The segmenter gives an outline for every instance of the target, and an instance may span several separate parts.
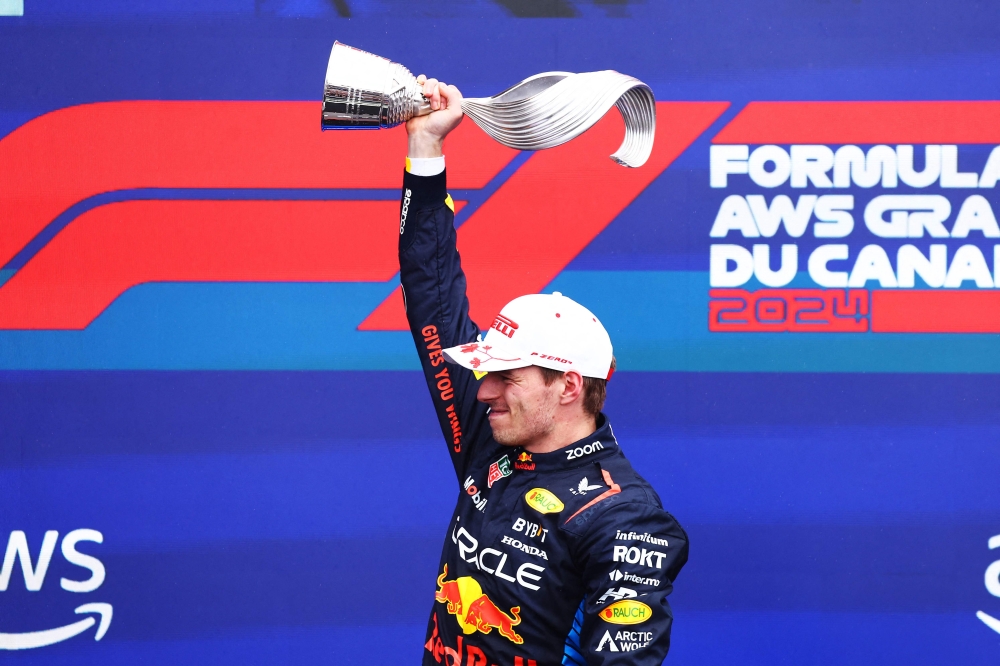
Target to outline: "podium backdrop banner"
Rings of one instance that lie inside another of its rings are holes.
[[[624,449],[691,536],[690,560],[670,597],[676,618],[668,665],[992,665],[1000,658],[1000,98],[996,3],[706,2],[455,0],[411,4],[386,0],[226,0],[80,3],[24,0],[22,12],[0,12],[0,546],[0,662],[15,664],[413,664],[422,658],[442,538],[458,491],[404,319],[395,255],[406,132],[320,132],[319,120],[326,60],[335,38],[461,87],[466,97],[488,97],[539,72],[628,72],[656,92],[656,140],[644,166],[625,170],[607,158],[621,145],[625,125],[615,110],[567,144],[533,153],[504,147],[467,120],[446,142],[448,177],[474,320],[485,327],[507,300],[524,293],[559,291],[591,308],[610,331],[618,362],[606,409]]]

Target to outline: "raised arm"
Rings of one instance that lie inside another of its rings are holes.
[[[446,348],[477,340],[480,330],[469,317],[465,278],[457,251],[454,224],[454,205],[447,191],[442,148],[445,137],[462,121],[461,95],[457,88],[420,76],[425,95],[431,100],[432,114],[412,119],[407,123],[408,155],[401,202],[399,252],[400,274],[407,316],[439,421],[460,482],[476,444],[489,436],[486,406],[476,400],[478,382],[472,372],[457,365],[446,363],[441,351]]]

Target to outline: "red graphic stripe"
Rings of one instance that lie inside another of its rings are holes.
[[[97,193],[136,188],[396,188],[401,185],[406,143],[403,129],[367,132],[320,132],[319,102],[280,102],[125,101],[84,105],[58,110],[33,119],[0,141],[0,267],[6,264],[36,234],[70,206]],[[471,122],[463,124],[449,142],[449,180],[454,188],[481,188],[518,153],[492,141]]]
[[[388,281],[398,270],[397,251],[398,205],[397,201],[134,201],[105,205],[81,215],[0,289],[0,329],[83,329],[126,289],[147,281],[240,281],[271,282]]]
[[[871,312],[872,330],[876,332],[894,333],[1000,333],[1000,291],[963,290],[959,291],[915,290],[876,290],[871,292],[872,304]]]
[[[608,472],[602,468],[601,471],[605,482],[609,487],[609,489],[586,504],[568,518],[564,524],[568,524],[575,517],[587,509],[608,498],[621,492],[620,486],[614,482],[612,478]]]
[[[657,130],[653,153],[646,165],[638,169],[624,169],[607,158],[621,143],[623,123],[618,113],[609,114],[584,135],[560,147],[535,153],[458,231],[458,244],[467,278],[472,318],[478,322],[490,322],[505,303],[517,296],[540,291],[697,138],[729,105],[723,102],[661,102],[657,104]],[[362,330],[408,330],[399,288],[358,327]]]
[[[751,102],[725,127],[713,139],[713,143],[720,144],[994,144],[1000,143],[1000,101],[966,101],[898,102]]]

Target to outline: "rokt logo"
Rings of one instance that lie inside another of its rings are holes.
[[[613,561],[618,562],[626,562],[630,564],[638,564],[652,568],[663,568],[663,560],[667,554],[658,551],[648,550],[644,548],[621,546],[613,546]],[[654,566],[653,558],[657,559]]]

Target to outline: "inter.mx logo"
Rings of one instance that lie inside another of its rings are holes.
[[[64,534],[60,542],[58,530],[45,531],[36,558],[32,557],[26,532],[19,530],[12,531],[8,538],[0,575],[0,593],[8,592],[9,587],[16,584],[15,564],[19,563],[24,585],[28,592],[41,591],[58,543],[62,557],[70,564],[82,569],[83,579],[60,577],[59,584],[63,590],[73,593],[86,594],[98,590],[105,580],[106,572],[103,563],[97,558],[78,550],[78,545],[86,542],[103,543],[102,532],[90,529],[77,529]],[[110,626],[113,610],[111,604],[103,602],[89,602],[75,607],[74,613],[86,616],[74,622],[51,628],[19,633],[0,633],[0,650],[16,650],[42,647],[67,640],[97,625],[94,640],[101,640]],[[0,595],[0,605],[4,601]]]
[[[130,287],[151,282],[388,282],[396,275],[400,188],[406,147],[402,128],[381,132],[320,133],[314,104],[299,102],[202,102],[120,101],[65,108],[34,119],[0,141],[0,329],[84,329]],[[463,124],[448,141],[449,188],[457,210],[458,236],[475,321],[489,321],[514,296],[540,291],[728,107],[724,102],[666,102],[657,104],[657,131],[651,159],[640,169],[622,169],[607,157],[620,143],[624,127],[618,114],[611,114],[578,139],[551,150],[523,154],[499,145],[471,123]],[[360,323],[360,330],[408,330],[399,288]],[[52,145],[64,159],[59,169],[51,168]],[[517,271],[497,257],[518,256]]]
[[[986,570],[985,575],[985,585],[988,592],[995,597],[1000,598],[1000,559],[991,563]],[[982,622],[998,633],[1000,633],[1000,619],[990,615],[982,611],[978,611],[977,616]],[[988,545],[991,550],[1000,549],[1000,535],[996,535],[989,539]]]

